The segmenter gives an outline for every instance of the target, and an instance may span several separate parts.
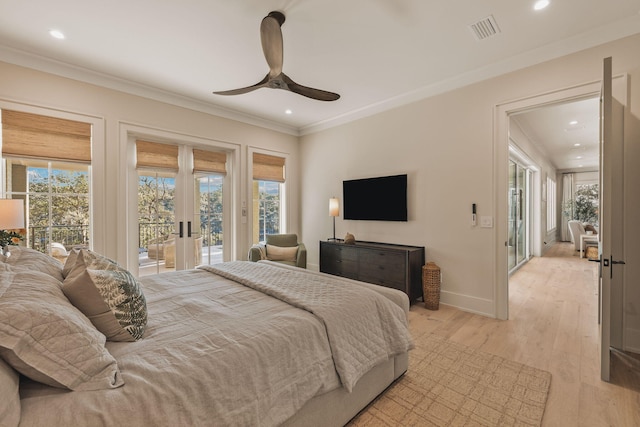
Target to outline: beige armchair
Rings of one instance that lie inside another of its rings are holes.
[[[164,241],[164,245],[165,265],[166,268],[175,268],[175,239],[176,238],[172,237]],[[203,238],[199,237],[193,239],[194,243],[194,265],[197,266],[202,263],[202,250]]]
[[[297,234],[275,234],[273,235],[267,235],[264,243],[257,244],[252,246],[249,251],[248,256],[249,261],[256,262],[262,259],[265,259],[290,265],[302,268],[306,268],[307,258],[307,252],[304,244],[297,242]]]
[[[587,238],[587,233],[583,225],[580,221],[576,220],[569,220],[568,224],[573,243],[576,251],[580,251],[580,255],[582,258],[582,251],[585,248],[581,247],[581,243],[586,246],[595,245],[597,246],[598,239],[597,235],[592,235],[590,234]]]
[[[151,259],[163,260],[165,258],[164,251],[164,244],[166,240],[166,237],[162,236],[154,239],[150,239],[147,246],[148,258]]]

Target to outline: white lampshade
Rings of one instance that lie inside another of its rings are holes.
[[[0,229],[7,230],[24,228],[24,204],[23,200],[17,199],[0,199]]]
[[[329,205],[329,216],[330,216],[334,217],[339,216],[339,200],[336,198],[330,198]]]

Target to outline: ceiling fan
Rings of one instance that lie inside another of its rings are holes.
[[[230,90],[213,92],[218,95],[234,95],[243,94],[263,87],[287,90],[313,99],[325,101],[334,101],[340,98],[339,94],[334,93],[301,85],[293,81],[292,79],[282,72],[283,62],[283,43],[281,27],[285,20],[284,14],[277,11],[272,11],[261,21],[260,32],[263,51],[270,70],[262,80],[254,85],[242,88]]]

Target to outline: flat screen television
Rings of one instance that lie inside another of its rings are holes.
[[[347,220],[367,220],[390,221],[407,221],[407,174],[400,175],[360,179],[343,181],[343,217]]]

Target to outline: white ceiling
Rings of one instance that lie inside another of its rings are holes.
[[[558,170],[581,171],[579,170],[591,171],[598,170],[599,166],[599,98],[589,99],[547,106],[515,115],[511,117],[525,134]]]
[[[602,43],[640,32],[640,2],[636,0],[552,0],[548,9],[533,11],[534,0],[348,0],[135,0],[32,0],[26,1],[0,0],[0,60],[113,88],[297,134],[317,130]],[[224,98],[211,92],[247,86],[260,81],[268,71],[259,40],[260,20],[274,9],[287,15],[282,28],[284,43],[284,71],[298,83],[342,94],[338,102],[313,101],[289,92],[264,88],[244,95]],[[468,26],[492,14],[501,32],[478,42]],[[48,35],[49,29],[60,29],[67,39],[57,41]],[[285,109],[291,109],[293,114],[285,116]]]

